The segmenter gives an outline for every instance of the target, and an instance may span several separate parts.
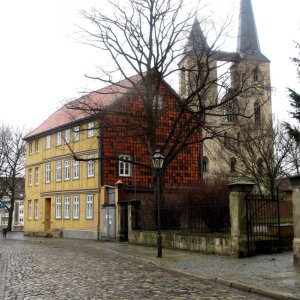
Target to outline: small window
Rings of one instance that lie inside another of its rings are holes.
[[[56,146],[58,146],[62,145],[62,136],[61,132],[57,132],[56,137]]]
[[[66,129],[64,133],[64,143],[66,144],[70,143],[71,133],[70,129]]]
[[[55,218],[57,219],[61,219],[62,215],[62,206],[61,197],[56,197],[55,206]]]
[[[93,195],[87,195],[86,200],[86,219],[93,219]]]
[[[28,209],[27,213],[28,219],[32,219],[32,200],[28,200]]]
[[[61,161],[57,161],[56,164],[56,180],[57,182],[61,181],[62,177],[62,165]]]
[[[50,183],[51,179],[51,167],[50,163],[46,165],[45,166],[45,181],[46,183]]]
[[[65,160],[64,163],[64,180],[70,180],[70,162],[69,160]]]
[[[236,172],[236,159],[235,158],[231,158],[230,161],[230,173],[232,173]]]
[[[39,210],[39,202],[40,201],[36,200],[34,202],[34,216],[35,220],[38,220]]]
[[[46,149],[50,149],[51,147],[51,135],[47,135],[49,136],[46,136],[46,141],[45,139],[46,142],[46,146],[45,144],[46,148]]]
[[[65,196],[64,199],[64,219],[70,219],[70,198],[69,196]]]
[[[94,177],[94,159],[93,161],[94,156],[90,155],[92,156],[88,156],[87,167],[87,177]]]
[[[254,107],[254,116],[255,126],[260,126],[261,124],[261,107],[260,102],[258,99],[256,102],[255,100]]]
[[[28,172],[28,185],[31,186],[32,186],[32,169],[29,169]]]
[[[73,141],[76,142],[80,140],[80,130],[79,126],[77,126],[73,128]]]
[[[79,179],[80,170],[79,167],[79,161],[73,160],[73,179]]]
[[[80,199],[78,195],[74,196],[73,197],[73,219],[79,219]]]
[[[132,158],[128,155],[120,155],[119,158],[119,176],[128,177],[132,176],[131,175],[131,163],[126,161],[130,161],[131,159]]]
[[[35,152],[38,153],[39,151],[39,140],[36,140],[35,143]]]
[[[87,137],[90,138],[94,136],[94,122],[89,122],[87,126]]]
[[[35,184],[38,185],[39,183],[39,167],[35,167]]]
[[[30,156],[33,152],[33,143],[31,142],[30,141],[28,145],[29,151]]]

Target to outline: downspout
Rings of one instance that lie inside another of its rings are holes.
[[[101,216],[101,211],[100,207],[101,201],[101,190],[103,183],[103,159],[102,161],[103,153],[103,144],[102,127],[101,129],[102,121],[102,117],[100,117],[100,125],[98,131],[98,213],[97,232],[97,240],[99,240],[102,238],[101,233],[101,224],[100,220]]]

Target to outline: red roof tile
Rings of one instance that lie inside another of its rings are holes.
[[[50,131],[65,125],[70,124],[76,121],[81,120],[85,118],[92,117],[91,110],[93,108],[99,109],[103,109],[114,103],[121,97],[126,93],[128,93],[129,89],[133,87],[133,85],[139,82],[141,77],[138,74],[128,79],[123,80],[113,85],[108,86],[101,89],[93,92],[73,101],[66,104],[59,109],[55,112],[46,120],[39,126],[28,134],[25,138],[25,140],[30,138]]]

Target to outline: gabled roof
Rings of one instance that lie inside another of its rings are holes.
[[[105,109],[114,104],[126,94],[129,94],[133,87],[141,82],[141,75],[136,75],[119,82],[88,94],[64,105],[54,113],[39,126],[28,134],[24,139],[25,140],[48,134],[54,130],[69,126],[73,123],[79,122],[92,117],[91,112],[92,108],[99,110]],[[179,97],[177,93],[163,80],[162,80],[164,84],[166,84],[175,97]]]
[[[56,111],[47,119],[39,126],[28,134],[23,140],[27,140],[32,137],[47,133],[57,128],[91,117],[91,114],[83,109],[79,109],[80,106],[86,108],[90,107],[99,108],[103,109],[114,103],[121,97],[129,91],[133,86],[139,82],[141,78],[138,74],[127,79],[123,80],[119,82],[114,85],[110,85],[99,90],[92,92],[64,105]]]

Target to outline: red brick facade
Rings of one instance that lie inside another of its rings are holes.
[[[104,116],[102,134],[103,138],[103,184],[114,185],[117,179],[121,179],[125,185],[141,187],[152,187],[151,157],[149,153],[147,142],[145,140],[145,134],[142,129],[145,124],[145,120],[141,116],[145,115],[143,103],[141,98],[134,95],[128,94],[116,103],[111,109],[109,113]],[[178,154],[176,158],[169,164],[165,177],[165,183],[166,187],[176,187],[189,185],[199,181],[199,161],[201,154],[201,144],[196,143],[188,146]],[[157,143],[159,146],[164,144],[178,114],[178,105],[175,105],[179,99],[176,94],[169,89],[167,85],[161,87],[160,94],[164,96],[163,101],[162,115],[158,120],[156,135],[157,135]],[[118,175],[118,159],[119,155],[130,155],[131,159],[138,163],[131,166],[131,177],[123,177]],[[199,140],[199,134],[197,131],[189,140],[194,141]],[[166,155],[168,149],[162,154]],[[142,164],[148,166],[148,168],[141,165]]]

